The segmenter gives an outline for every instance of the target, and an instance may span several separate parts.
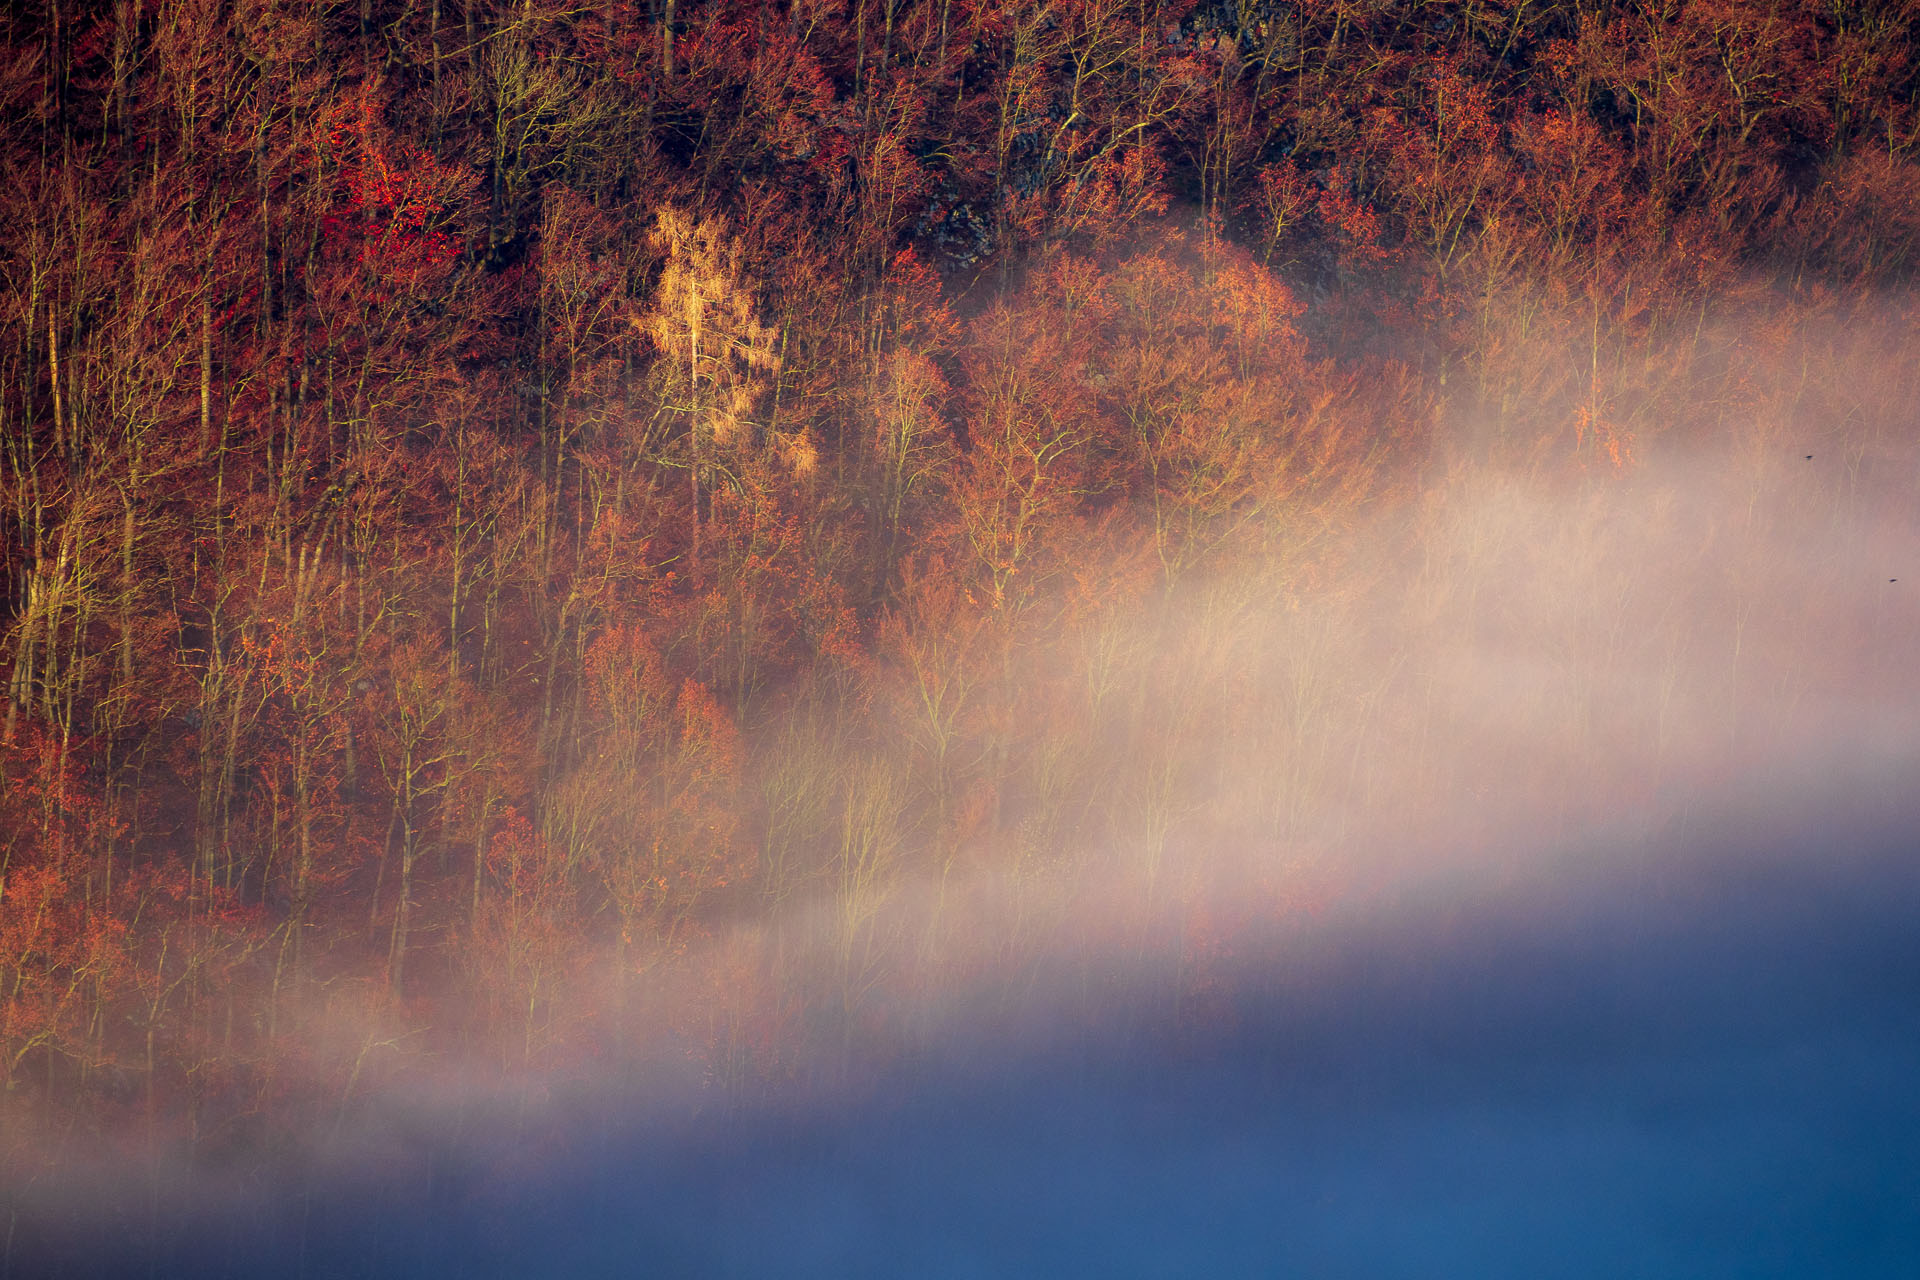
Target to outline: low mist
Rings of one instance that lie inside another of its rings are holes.
[[[422,1058],[316,1107],[314,1131],[188,1155],[87,1145],[10,1188],[12,1274],[878,1276],[1898,1276],[1920,1259],[1920,941],[1915,780],[1920,762],[1920,555],[1915,462],[1899,413],[1834,422],[1811,406],[1804,419],[1728,427],[1732,446],[1647,444],[1627,465],[1560,477],[1437,456],[1431,474],[1317,542],[1287,522],[1231,564],[1071,608],[1034,605],[1005,670],[975,675],[967,704],[999,723],[1004,778],[967,835],[938,847],[907,801],[909,755],[856,735],[845,695],[827,689],[749,745],[766,778],[824,770],[836,803],[785,815],[795,831],[770,912],[725,925],[635,986],[612,982],[613,956],[584,967],[574,995],[609,1032],[557,1045],[505,1080],[449,1054]],[[912,692],[868,714],[916,742]],[[405,1060],[408,1046],[350,1028],[368,1061]]]

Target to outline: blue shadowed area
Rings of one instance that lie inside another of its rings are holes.
[[[1116,998],[1110,1018],[1085,1035],[1045,1038],[959,1028],[860,1090],[810,1091],[688,1118],[577,1097],[512,1150],[422,1134],[406,1167],[365,1167],[278,1189],[267,1208],[218,1212],[162,1230],[155,1274],[251,1276],[1072,1277],[1914,1277],[1920,1266],[1920,861],[1905,841],[1871,836],[1808,849],[1644,857],[1600,875],[1555,866],[1481,895],[1404,893],[1242,957],[1217,1024],[1145,1014],[1154,997]],[[96,1239],[57,1258],[73,1275],[149,1268]]]

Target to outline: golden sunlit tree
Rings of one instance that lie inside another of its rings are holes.
[[[702,218],[670,206],[661,209],[649,243],[664,259],[652,309],[642,320],[660,355],[656,368],[662,414],[683,421],[690,504],[690,568],[696,575],[699,569],[703,476],[729,474],[725,454],[747,445],[754,430],[750,415],[780,366],[776,334],[759,319],[753,283],[743,269],[740,249],[721,218]],[[805,441],[795,440],[796,463],[805,464]]]

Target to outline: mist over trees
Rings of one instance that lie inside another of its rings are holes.
[[[966,979],[945,939],[985,866],[1006,895],[1004,955],[1073,927],[1059,886],[1099,864],[1190,960],[1175,999],[1204,1010],[1208,957],[1239,915],[1308,910],[1343,881],[1322,799],[1364,793],[1373,735],[1416,742],[1419,713],[1341,653],[1336,619],[1382,572],[1345,537],[1362,518],[1400,529],[1401,548],[1480,546],[1433,496],[1471,472],[1523,474],[1581,504],[1665,451],[1703,443],[1740,460],[1747,485],[1888,430],[1914,397],[1908,281],[1920,243],[1920,15],[1895,0],[1160,3],[1143,0],[660,0],[646,4],[49,0],[9,12],[0,90],[0,1081],[13,1133],[120,1131],[214,1146],[340,1122],[375,1080],[450,1056],[515,1078],[644,1035],[725,1084],[791,1069],[794,1045],[831,1043],[896,996]],[[1182,871],[1196,829],[1272,859],[1261,893],[1223,904]],[[1447,792],[1453,767],[1437,743],[1411,767],[1426,795]],[[1604,735],[1603,691],[1584,689],[1563,723]],[[1466,617],[1438,578],[1408,616]],[[1243,652],[1249,618],[1284,651]]]

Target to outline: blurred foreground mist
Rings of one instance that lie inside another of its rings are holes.
[[[1220,976],[1204,1024],[1165,1010],[1153,957],[1107,985],[1105,1010],[1066,1034],[1032,1034],[988,1013],[958,1016],[852,1088],[820,1082],[724,1108],[705,1095],[586,1078],[532,1106],[436,1095],[385,1098],[367,1124],[303,1167],[171,1169],[151,1202],[134,1176],[27,1197],[38,1252],[20,1274],[540,1276],[1909,1276],[1920,1253],[1920,951],[1911,928],[1920,899],[1907,815],[1883,810],[1860,822],[1806,810],[1784,826],[1728,820],[1691,845],[1656,841],[1602,873],[1554,865],[1503,887],[1424,889],[1266,940]],[[1070,984],[1083,976],[1067,961],[1041,966],[1036,982]]]

